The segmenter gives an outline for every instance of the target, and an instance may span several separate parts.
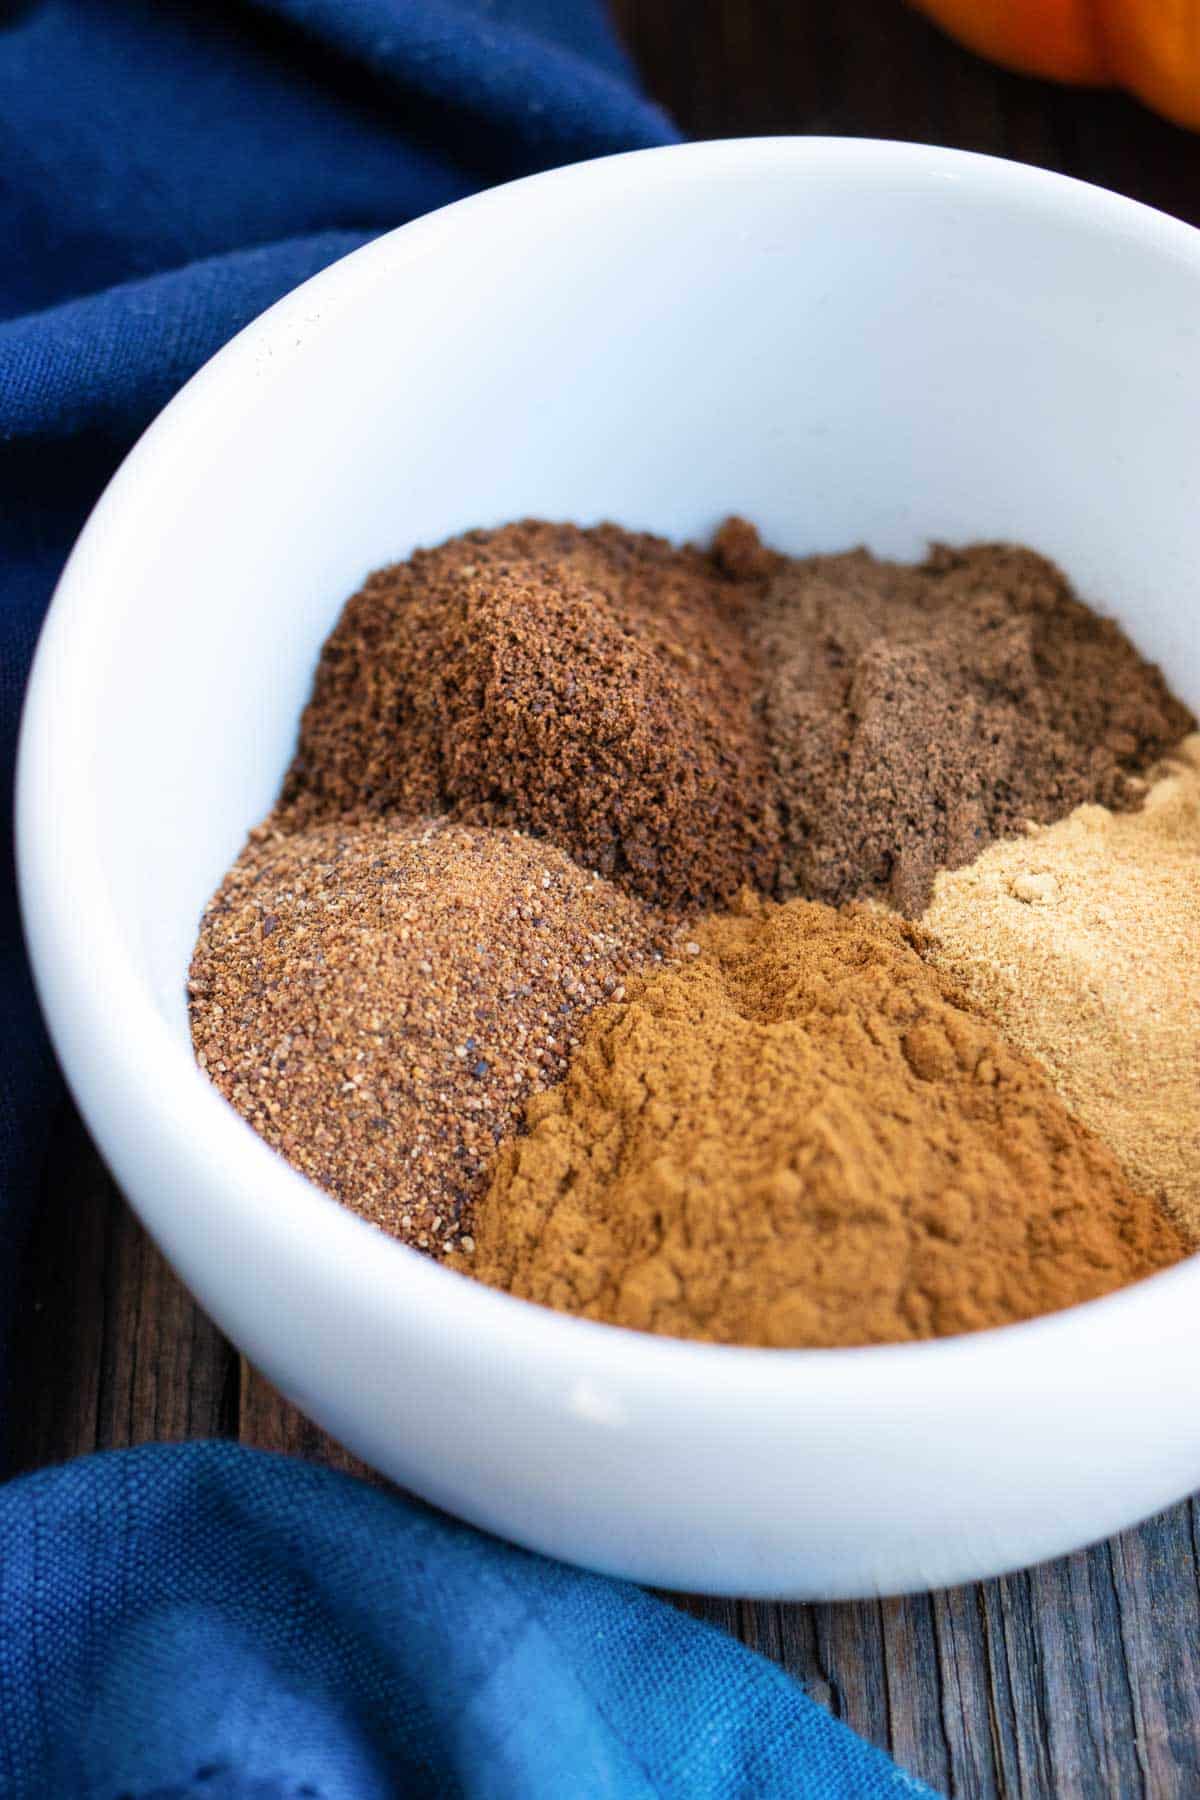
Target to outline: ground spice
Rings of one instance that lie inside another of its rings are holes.
[[[1122,809],[1139,804],[1141,790],[1129,780],[1195,723],[1115,625],[1084,607],[1054,565],[1020,546],[984,544],[960,550],[938,547],[920,567],[880,561],[864,551],[792,562],[777,574],[761,613],[756,638],[769,676],[764,708],[775,762],[784,839],[782,890],[834,902],[879,894],[908,915],[918,915],[928,901],[935,871],[968,863],[993,839],[1019,832],[1027,819],[1050,823],[1085,801]]]
[[[205,914],[191,974],[192,1031],[200,1063],[256,1130],[315,1181],[387,1230],[533,1300],[646,1329],[745,1344],[850,1344],[943,1335],[1031,1316],[1103,1293],[1177,1259],[1200,1224],[1200,994],[1195,943],[1200,762],[1194,747],[1148,795],[1135,775],[1191,722],[1120,632],[1082,607],[1053,566],[1011,545],[937,550],[917,569],[857,554],[789,562],[732,519],[707,553],[619,530],[527,523],[461,537],[367,580],[327,643],[279,807],[250,842]],[[931,913],[938,944],[883,909],[741,898],[734,913],[681,924],[680,917],[760,891],[887,899],[913,914],[943,869]],[[1154,962],[1139,996],[1112,979],[1148,950]],[[967,989],[1002,1017],[1015,1043],[973,1008]],[[1032,819],[1054,823],[973,858]]]
[[[1063,821],[994,846],[968,868],[938,875],[925,923],[934,937],[934,958],[1025,1052],[1042,1062],[1067,1106],[1110,1145],[1132,1182],[1163,1200],[1192,1241],[1200,1244],[1200,736],[1193,736],[1156,772],[1140,812],[1118,815],[1098,806],[1083,806]]]
[[[583,864],[655,903],[682,910],[728,901],[744,881],[768,889],[776,878],[778,842],[765,737],[753,701],[761,682],[745,624],[765,589],[765,574],[733,527],[727,558],[605,525],[591,530],[528,521],[493,531],[474,531],[373,575],[349,602],[323,653],[282,800],[282,818],[293,826],[331,815],[390,811],[411,816],[445,811],[472,823],[518,826],[570,850]]]
[[[629,973],[662,948],[667,935],[650,911],[554,849],[513,832],[479,830],[446,823],[373,820],[349,825],[336,821],[284,836],[271,823],[256,831],[205,913],[191,969],[189,992],[193,1039],[201,1066],[252,1127],[306,1175],[381,1227],[423,1248],[442,1251],[456,1241],[469,1251],[469,1208],[502,1133],[513,1126],[530,1091],[561,1078],[583,1014],[601,1000],[620,996]]]
[[[650,1331],[767,1346],[848,1345],[939,1336],[1030,1317],[1102,1294],[1181,1257],[1185,1245],[1153,1200],[1129,1187],[1110,1152],[1066,1111],[1039,1065],[1011,1048],[922,957],[911,929],[878,911],[795,902],[781,908],[746,897],[744,911],[697,927],[693,956],[637,986],[628,1003],[593,1014],[563,1086],[530,1100],[527,1136],[508,1139],[476,1214],[474,1272],[494,1285],[557,1308]]]

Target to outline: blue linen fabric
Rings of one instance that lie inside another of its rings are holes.
[[[343,1800],[398,1794],[500,1797],[796,1794],[863,1799],[928,1792],[818,1709],[787,1676],[726,1638],[625,1585],[593,1578],[504,1546],[389,1493],[328,1471],[224,1443],[118,1451],[10,1482],[0,1490],[0,1795],[5,1800]],[[9,808],[17,725],[32,649],[55,578],[91,504],[138,432],[190,373],[267,303],[374,234],[488,183],[584,157],[672,140],[673,128],[644,98],[596,0],[0,0],[0,753]],[[10,1319],[20,1250],[59,1088],[29,982],[16,916],[8,816],[0,884],[0,1341]]]
[[[338,1473],[225,1443],[110,1452],[0,1488],[0,1794],[20,1800],[383,1800],[391,1795],[470,1796],[485,1800],[649,1800],[658,1796],[887,1800],[929,1792],[827,1715],[782,1671],[715,1631],[633,1588],[527,1554]]]

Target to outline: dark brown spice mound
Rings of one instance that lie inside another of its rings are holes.
[[[748,527],[733,524],[711,554],[605,525],[590,530],[529,521],[492,531],[476,531],[372,575],[348,604],[323,653],[278,817],[289,828],[337,815],[446,813],[475,824],[516,826],[554,842],[603,875],[657,905],[682,911],[730,901],[744,883],[770,891],[778,878],[778,836],[771,792],[769,752],[755,703],[761,680],[745,627],[765,592],[767,566]]]
[[[909,915],[919,914],[929,900],[935,872],[968,864],[992,839],[1020,834],[1026,822],[1051,823],[1087,801],[1122,810],[1137,806],[1145,787],[1133,777],[1183,736],[1193,722],[1154,667],[1144,661],[1116,625],[1083,606],[1055,566],[1030,550],[1000,543],[957,549],[939,547],[918,567],[880,561],[864,551],[792,561],[774,578],[755,634],[767,674],[765,714],[775,765],[784,842],[782,893],[836,902],[881,895]]]
[[[263,1137],[311,1179],[384,1229],[425,1249],[471,1248],[468,1212],[500,1137],[514,1127],[529,1093],[562,1078],[581,1016],[601,1001],[622,998],[626,974],[659,959],[670,938],[656,914],[552,848],[510,831],[473,829],[444,821],[329,823],[284,836],[269,824],[257,830],[204,914],[189,983],[192,1035],[198,1059],[222,1093]]]

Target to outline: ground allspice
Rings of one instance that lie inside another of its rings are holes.
[[[878,911],[795,901],[781,907],[746,896],[740,915],[711,919],[695,932],[695,954],[638,983],[625,1004],[593,1013],[563,1084],[530,1100],[525,1134],[507,1139],[475,1218],[474,1274],[506,1291],[591,1318],[682,1337],[763,1346],[845,1346],[942,1336],[1027,1318],[1101,1295],[1179,1259],[1187,1247],[1153,1199],[1130,1187],[1110,1151],[1068,1113],[1041,1067],[1004,1040],[925,959],[913,929]]]
[[[961,549],[937,546],[919,566],[883,561],[863,551],[779,563],[754,629],[766,677],[765,718],[772,745],[783,836],[781,892],[836,902],[877,895],[913,917],[928,903],[935,872],[968,864],[993,840],[1019,833],[1028,821],[1051,823],[1087,801],[1122,810],[1140,804],[1139,773],[1188,731],[1192,718],[1117,626],[1081,603],[1057,567],[1031,550],[1009,544],[978,544]]]

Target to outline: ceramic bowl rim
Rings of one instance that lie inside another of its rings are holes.
[[[718,1345],[661,1337],[569,1316],[490,1290],[431,1261],[354,1216],[282,1161],[218,1095],[163,1019],[110,904],[100,846],[72,827],[87,808],[87,782],[65,754],[55,720],[86,672],[90,649],[112,630],[113,618],[96,604],[103,568],[128,525],[129,498],[142,497],[145,472],[236,390],[240,370],[296,328],[332,329],[357,294],[435,247],[438,236],[470,231],[477,214],[528,204],[546,184],[572,184],[595,200],[637,161],[640,181],[660,181],[664,193],[718,171],[862,185],[902,178],[911,183],[959,182],[968,199],[1049,210],[1068,228],[1098,230],[1179,258],[1194,275],[1200,300],[1200,231],[1129,199],[1058,174],[969,152],[871,139],[769,137],[693,143],[625,153],[537,175],[484,192],[383,235],[308,280],[248,325],[196,374],[143,434],[99,500],[61,575],[38,647],[22,721],[18,776],[18,857],[22,902],[37,980],[70,1081],[74,1058],[57,1008],[45,996],[67,984],[94,1037],[109,1044],[108,1088],[136,1097],[165,1157],[204,1160],[209,1178],[236,1190],[241,1207],[285,1215],[291,1234],[304,1234],[312,1257],[330,1260],[346,1290],[370,1291],[381,1305],[412,1308],[522,1359],[570,1358],[695,1397],[717,1390],[771,1403],[833,1385],[848,1395],[866,1385],[933,1381],[952,1364],[998,1372],[1018,1348],[1047,1356],[1086,1354],[1089,1341],[1134,1335],[1149,1309],[1189,1307],[1200,1321],[1200,1254],[1116,1294],[1033,1320],[968,1335],[905,1344],[794,1350]],[[36,797],[52,792],[62,797],[58,817],[48,820]],[[45,974],[51,958],[61,966],[52,985]]]

